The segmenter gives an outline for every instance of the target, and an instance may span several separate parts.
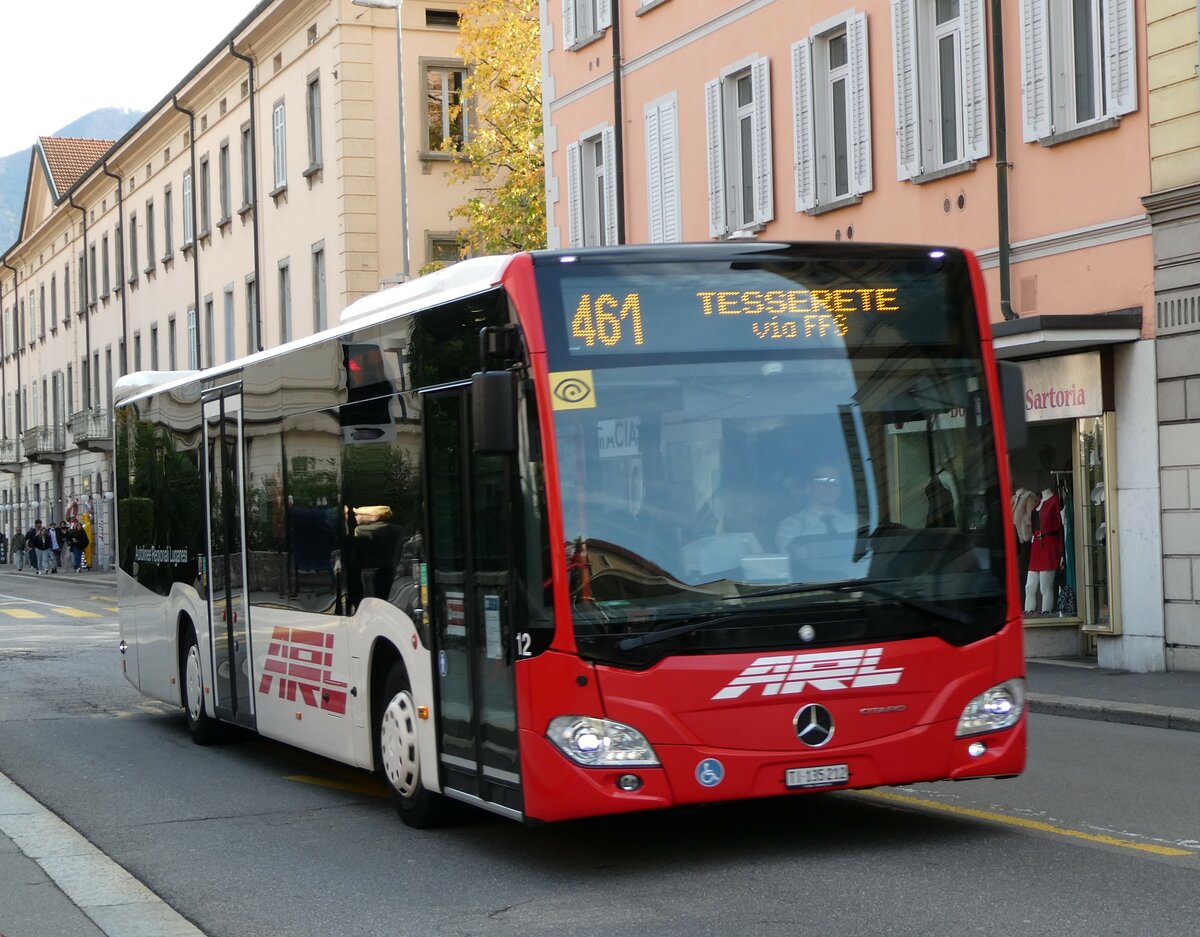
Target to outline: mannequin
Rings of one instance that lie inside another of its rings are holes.
[[[1063,506],[1060,498],[1049,486],[1041,491],[1040,499],[1033,512],[1034,523],[1033,540],[1026,582],[1025,611],[1027,615],[1034,614],[1038,609],[1037,597],[1041,593],[1041,614],[1052,614],[1054,607],[1056,574],[1064,559]]]

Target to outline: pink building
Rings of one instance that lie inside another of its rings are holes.
[[[1151,223],[1141,199],[1151,191],[1144,0],[869,0],[628,0],[542,0],[549,243],[558,246],[727,238],[898,241],[966,246],[977,252],[987,280],[998,355],[1023,363],[1032,444],[1010,455],[1015,487],[1061,494],[1067,531],[1063,567],[1048,595],[1043,583],[1028,596],[1027,643],[1030,655],[1096,655],[1104,665],[1151,671],[1166,667],[1154,332],[1155,267]]]

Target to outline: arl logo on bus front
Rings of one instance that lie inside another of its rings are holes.
[[[885,669],[878,667],[884,649],[877,647],[863,650],[760,657],[727,685],[712,696],[712,700],[740,698],[751,687],[760,686],[762,696],[800,694],[808,685],[817,690],[833,691],[846,689],[895,685],[899,683],[904,668]]]
[[[339,715],[345,715],[347,700],[346,683],[333,680],[332,674],[334,635],[300,628],[274,627],[258,691],[261,695],[271,693],[273,685],[277,684],[277,698],[295,701],[299,697],[306,705]]]

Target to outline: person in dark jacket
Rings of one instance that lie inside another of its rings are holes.
[[[74,571],[77,573],[81,571],[83,554],[90,541],[86,531],[80,522],[76,520],[72,524],[66,535],[66,539],[71,551]]]

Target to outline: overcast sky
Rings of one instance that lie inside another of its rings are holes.
[[[39,135],[49,135],[87,113],[106,106],[146,111],[160,100],[257,5],[257,0],[38,0],[29,2],[3,0],[0,12],[0,86],[5,92],[0,108],[0,157],[31,146]]]

